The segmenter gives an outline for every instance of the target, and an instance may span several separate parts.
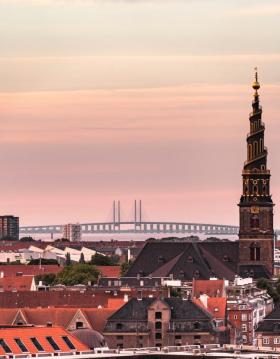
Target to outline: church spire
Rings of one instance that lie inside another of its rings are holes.
[[[273,204],[270,192],[270,172],[267,168],[267,149],[264,145],[264,140],[265,126],[262,120],[262,108],[259,102],[259,92],[260,86],[257,69],[255,69],[255,78],[252,85],[254,91],[254,95],[252,105],[253,111],[249,114],[250,131],[247,136],[247,160],[245,161],[242,173],[243,181],[243,189],[239,204],[240,217],[239,240],[239,267],[241,275],[260,276],[266,277],[265,272],[257,274],[253,272],[257,269],[256,265],[262,266],[268,270],[271,276],[273,274],[274,242],[273,217]]]
[[[260,84],[258,80],[258,71],[256,66],[255,68],[255,80],[252,85],[252,88],[255,90],[253,104],[253,110],[256,111],[259,109],[259,96],[258,91],[260,88]]]

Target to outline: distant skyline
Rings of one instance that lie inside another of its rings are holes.
[[[109,220],[112,200],[120,200],[128,213],[135,199],[142,199],[145,219],[217,223],[238,225],[238,204],[241,193],[241,172],[246,156],[246,136],[249,129],[249,116],[253,92],[251,88],[255,66],[259,67],[260,96],[266,128],[265,145],[269,148],[268,165],[272,174],[271,190],[275,208],[275,228],[280,228],[280,166],[279,159],[280,105],[280,36],[279,25],[280,5],[278,0],[259,1],[241,0],[230,2],[218,0],[0,0],[0,137],[1,169],[0,184],[1,192],[0,213],[19,215],[22,225],[96,221]]]

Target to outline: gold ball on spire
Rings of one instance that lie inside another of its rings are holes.
[[[255,80],[252,85],[252,88],[257,91],[258,89],[259,91],[260,85],[258,81],[258,75],[257,68],[255,68]]]

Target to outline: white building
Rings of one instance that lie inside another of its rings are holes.
[[[82,237],[81,229],[81,225],[77,223],[78,224],[70,224],[72,223],[64,225],[63,232],[63,238],[67,239],[72,242],[77,242],[81,241],[81,235]]]

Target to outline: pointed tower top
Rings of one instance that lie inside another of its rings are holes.
[[[255,69],[255,80],[252,85],[252,87],[257,93],[257,91],[260,87],[260,85],[258,81],[258,71],[256,66]]]

